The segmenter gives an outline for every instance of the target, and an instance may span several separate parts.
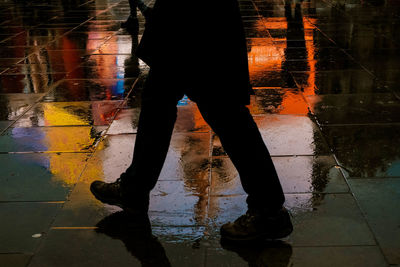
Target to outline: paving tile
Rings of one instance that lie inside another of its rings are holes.
[[[0,261],[3,267],[26,267],[28,264],[30,260],[33,255],[31,254],[0,254]]]
[[[193,247],[193,242],[188,244],[184,243],[165,243],[163,242],[161,243],[165,250],[167,258],[172,266],[206,266],[205,261],[206,255],[205,257],[206,252],[204,248],[199,248]],[[178,232],[177,234],[181,235],[183,234]]]
[[[400,50],[399,48],[389,49],[378,49],[374,47],[371,47],[370,50],[363,50],[363,52],[360,56],[360,50],[351,51],[354,56],[356,60],[357,60],[368,69],[371,70],[375,73],[375,72],[380,76],[385,75],[384,69],[400,69],[400,63],[399,65],[400,58],[399,54]]]
[[[95,66],[86,66],[78,67],[72,71],[67,74],[66,79],[121,79],[128,78],[133,79],[139,76],[141,71],[138,58],[132,56],[129,61],[127,60],[127,64],[123,66],[113,66],[102,64]]]
[[[108,135],[129,134],[132,134],[137,132],[137,127],[139,118],[140,110],[139,108],[128,108],[126,109],[120,109],[117,114],[116,116],[110,125],[110,127],[107,132]]]
[[[316,94],[320,95],[331,94],[362,94],[385,93],[390,91],[379,83],[374,76],[363,70],[337,70],[335,71],[327,71],[305,72],[293,72],[291,73],[295,80],[297,85],[304,90],[304,95],[312,95]]]
[[[134,79],[86,79],[82,80],[78,79],[68,79],[63,81],[53,88],[46,96],[44,100],[50,102],[60,102],[83,101],[112,100],[119,100],[123,99],[125,94],[130,90],[134,82]]]
[[[350,266],[359,267],[363,266],[378,267],[388,266],[379,248],[375,246],[353,246],[349,247],[293,247],[293,254],[290,261],[296,266]]]
[[[334,158],[330,156],[299,156],[297,157],[273,157],[273,161],[285,193],[315,193],[319,192],[334,193],[341,193],[349,191],[345,181],[339,169],[335,167],[336,165]],[[213,159],[212,177],[211,182],[211,195],[218,195],[216,196],[226,195],[245,194],[240,183],[239,176],[230,159],[226,158]]]
[[[122,134],[120,135],[106,135],[102,141],[101,141],[92,157],[88,162],[86,169],[81,178],[81,181],[88,184],[95,180],[103,180],[107,182],[113,182],[129,167],[132,161],[132,157],[136,136],[135,134]]]
[[[387,265],[378,248],[373,246],[357,247],[292,247],[286,243],[265,243],[256,247],[238,246],[223,246],[224,249],[207,249],[207,266],[288,266],[292,264],[296,266],[374,266],[387,266]]]
[[[322,131],[330,147],[332,147],[337,159],[347,172],[347,175],[351,177],[400,177],[400,172],[398,165],[400,152],[398,147],[394,145],[400,140],[400,129],[399,125],[389,125],[344,126],[332,127],[323,127]]]
[[[55,82],[61,80],[64,76],[64,74],[33,74],[29,75],[19,74],[13,75],[0,75],[0,93],[22,93],[26,94],[31,93],[45,93],[49,90],[51,85]]]
[[[196,104],[188,99],[183,99],[178,105],[177,120],[175,124],[174,132],[196,132],[201,133],[210,132],[211,128],[208,125],[204,120]]]
[[[154,226],[156,227],[152,227],[153,234],[157,236],[159,240],[166,244],[170,243],[178,245],[180,244],[193,246],[193,248],[197,248],[198,243],[204,236],[208,235],[207,228],[200,226],[193,227],[189,226],[181,227],[160,227]],[[201,248],[199,251],[203,256],[202,249]],[[181,258],[186,257],[186,255],[182,255]]]
[[[21,61],[22,60],[24,59],[22,58],[0,58],[0,65],[1,67],[5,67],[7,68],[12,66],[12,65],[17,63]],[[4,41],[2,44],[3,45],[5,45]]]
[[[290,210],[293,216],[294,230],[288,240],[295,246],[346,246],[369,245],[376,245],[374,237],[370,230],[355,201],[351,194],[288,194],[286,198],[285,206]]]
[[[11,67],[5,72],[4,71],[3,75],[16,75],[21,74],[26,75],[35,74],[39,74],[44,77],[44,74],[53,74],[59,76],[66,75],[69,70],[67,69],[65,65],[47,64],[36,63],[32,63],[28,62],[27,64],[16,64]]]
[[[321,195],[305,194],[286,194],[286,200],[285,205],[291,212],[294,225],[294,231],[286,240],[294,246],[331,246],[376,245],[374,238],[367,225],[353,198],[350,194],[325,194]],[[246,212],[247,208],[245,195],[214,197],[210,198],[209,219],[209,224],[214,232],[214,235],[218,235],[219,228],[222,224],[235,219]]]
[[[87,125],[104,126],[109,125],[112,121],[119,107],[122,103],[122,101],[111,101],[74,102],[62,102],[38,103],[16,122],[17,123],[12,126],[17,127],[52,126],[89,126]]]
[[[119,266],[146,266],[150,264],[152,266],[204,266],[205,249],[193,249],[189,244],[181,243],[161,242],[155,238],[149,238],[138,236],[133,236],[125,229],[119,225],[119,231],[110,230],[107,228],[100,230],[52,230],[47,239],[46,243],[34,258],[30,266],[51,266],[55,264],[59,266],[108,266],[117,264]],[[100,262],[98,255],[102,255]],[[71,253],[75,257],[70,257]]]
[[[400,238],[400,227],[399,229],[400,214],[398,204],[400,200],[400,179],[390,179],[349,179],[349,183],[356,198],[368,221],[377,240],[379,245],[382,249],[385,256],[390,264],[400,264],[400,246],[398,241]]]
[[[46,239],[43,245],[33,258],[29,266],[80,266],[142,266],[136,256],[136,251],[144,256],[147,253],[137,246],[146,246],[148,250],[152,250],[152,243],[147,244],[146,240],[139,242],[122,241],[114,237],[110,237],[104,234],[96,233],[96,230],[51,230]]]
[[[233,267],[256,266],[289,266],[292,262],[292,256],[293,250],[290,244],[281,242],[268,242],[255,245],[242,246],[231,244],[226,244],[222,243],[222,248],[207,248],[207,259],[206,266],[224,266],[228,267],[235,266]]]
[[[197,222],[204,222],[207,208],[208,186],[209,168],[207,159],[208,155],[209,139],[208,134],[194,134],[174,134],[166,161],[158,182],[151,195],[150,208],[151,215],[156,225],[193,225]],[[75,188],[60,214],[56,220],[55,225],[60,226],[92,226],[105,215],[120,209],[101,204],[93,197],[89,190],[90,183],[94,180],[103,180],[109,182],[115,181],[130,165],[135,138],[135,135],[123,135],[108,136],[98,147],[96,152],[89,161],[80,181]]]
[[[23,58],[33,52],[35,50],[31,47],[19,46],[2,46],[2,48],[0,50],[0,58]]]
[[[207,215],[208,195],[207,188],[206,186],[202,188],[198,185],[195,192],[191,192],[192,190],[185,188],[185,183],[181,181],[159,181],[151,194],[151,197],[149,210],[156,215],[155,225],[186,225],[203,225]],[[169,216],[156,216],[165,213],[169,213]]]
[[[26,32],[22,32],[22,33],[18,35],[8,39],[2,43],[3,45],[12,46],[20,45],[29,46],[38,46],[45,45],[54,40],[58,37],[54,36],[31,36]]]
[[[101,136],[104,127],[99,127],[82,126],[80,127],[43,127],[21,128],[9,128],[0,138],[0,152],[50,152],[91,152],[96,142]]]
[[[12,121],[0,121],[0,132],[4,130],[10,125],[14,122]]]
[[[329,150],[318,128],[308,117],[291,115],[269,115],[267,116],[258,116],[254,117],[265,143],[267,146],[272,156],[295,155],[325,155],[330,154]],[[213,143],[213,155],[219,155],[224,154],[218,138],[214,138]]]
[[[249,107],[250,111],[252,115],[271,114],[284,114],[305,115],[309,113],[308,105],[305,101],[301,92],[297,90],[289,89],[255,89],[255,97],[251,97],[251,103]]]
[[[347,95],[330,95],[310,96],[306,97],[307,101],[309,102],[311,110],[316,116],[321,124],[343,124],[366,123],[381,123],[400,122],[400,117],[398,116],[398,112],[400,105],[400,101],[392,94],[351,94]]]
[[[252,69],[250,65],[249,67],[250,75],[250,81],[253,87],[276,87],[293,88],[296,86],[294,81],[291,75],[285,71],[281,71],[279,70],[275,71],[271,71],[267,69],[261,68],[257,68]]]
[[[35,29],[28,29],[27,32],[29,36],[35,36],[33,37],[39,36],[37,37],[53,36],[60,37],[64,34],[70,30],[71,29],[65,28],[46,29],[39,29],[33,28]]]
[[[134,53],[135,50],[138,43],[137,38],[136,36],[136,40],[132,39],[133,38],[129,35],[119,35],[111,38],[104,44],[101,47],[92,54],[120,54],[118,55],[126,54],[130,55]]]
[[[0,154],[0,160],[3,166],[0,181],[1,185],[0,192],[0,201],[61,201],[65,200],[68,194],[78,179],[84,167],[89,154],[80,153],[46,154],[35,154]]]
[[[109,63],[113,63],[113,66],[124,67],[126,64],[132,57],[130,54],[126,54],[120,55],[116,54],[104,55],[100,55],[96,54],[88,57],[82,66],[95,66],[99,65],[100,62],[102,64],[101,65]]]
[[[345,51],[340,49],[336,47],[324,47],[312,46],[305,41],[303,47],[295,46],[291,46],[291,42],[287,42],[286,47],[284,51],[285,55],[285,61],[310,60],[310,65],[314,63],[314,60],[323,62],[328,60],[331,61],[337,60],[339,58],[349,58]]]
[[[78,34],[69,33],[62,38],[54,40],[55,41],[49,42],[46,46],[46,50],[85,50],[85,54],[92,54],[99,47],[104,43],[107,36],[101,38],[92,37],[95,39],[91,39],[91,37],[84,33]]]
[[[94,198],[89,189],[90,185],[89,183],[83,183],[79,182],[74,188],[69,196],[68,200],[64,205],[61,210],[57,215],[53,224],[54,227],[95,227],[96,224],[104,218],[116,212],[122,211],[119,207],[102,204],[101,202]]]
[[[24,114],[29,108],[43,96],[43,94],[0,94],[0,103],[1,109],[0,116],[0,120],[13,120],[17,119],[20,115]]]
[[[246,213],[247,209],[246,199],[247,195],[231,195],[229,196],[211,196],[209,200],[209,208],[207,218],[208,216],[208,225],[212,228],[208,230],[210,230],[212,235],[216,236],[219,235],[219,228],[225,223],[236,220],[240,216]]]
[[[61,205],[56,203],[0,203],[0,215],[2,219],[1,223],[2,225],[0,232],[0,236],[1,240],[0,245],[0,249],[1,253],[33,253],[39,244],[43,236],[47,234],[51,223]],[[31,237],[35,234],[42,234],[42,237],[38,238]]]

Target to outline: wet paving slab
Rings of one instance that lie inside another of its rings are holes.
[[[399,212],[398,203],[400,199],[399,189],[400,183],[400,179],[393,179],[388,178],[384,179],[350,179],[349,183],[362,210],[365,214],[371,228],[374,233],[381,248],[389,263],[395,265],[400,263],[400,248],[398,241],[400,237],[400,232],[398,224],[400,219]]]
[[[266,144],[272,156],[303,155],[329,155],[330,151],[318,127],[309,117],[293,115],[269,115],[267,116],[256,116],[255,120],[259,128],[264,141]],[[218,137],[214,137],[213,144],[213,155],[216,156],[225,155]]]
[[[15,120],[25,113],[38,101],[43,97],[43,94],[0,94],[0,120]]]
[[[1,261],[4,266],[11,266],[20,267],[24,267],[28,265],[33,255],[34,254],[27,254],[17,253],[13,254],[11,253],[9,254],[1,254],[0,257],[0,263]]]
[[[35,252],[43,237],[48,231],[57,211],[61,207],[61,203],[54,202],[56,203],[14,202],[8,203],[0,203],[0,214],[3,219],[1,230],[0,230],[2,241],[0,245],[0,251],[3,253],[31,253]],[[31,237],[38,234],[38,238]]]
[[[98,126],[105,126],[110,124],[117,112],[118,108],[122,103],[122,101],[94,101],[90,102],[61,102],[39,103],[34,106],[19,119],[12,127],[26,127],[49,126],[87,126],[91,125]]]
[[[211,131],[211,129],[208,125],[204,120],[196,104],[188,99],[189,98],[185,97],[178,103],[177,121],[175,124],[174,132],[191,132],[206,133]]]
[[[317,248],[305,247],[293,247],[286,243],[267,243],[252,247],[234,247],[223,246],[224,249],[214,250],[207,250],[207,263],[209,267],[215,265],[220,266],[248,266],[252,264],[264,266],[287,266],[291,264],[298,266],[353,266],[386,266],[385,261],[377,247],[369,246],[361,247],[321,247]]]
[[[332,156],[298,156],[296,157],[273,157],[273,161],[285,193],[345,193],[349,191],[344,178],[340,170]],[[240,183],[239,176],[237,172],[229,158],[216,158],[212,160],[211,187],[211,195],[216,196],[244,195],[245,193]]]
[[[383,94],[353,94],[329,95],[307,96],[306,98],[310,106],[310,110],[317,118],[321,124],[358,124],[362,123],[366,124],[381,123],[398,123],[400,120],[399,112],[400,108],[400,101],[392,93]]]
[[[146,75],[148,67],[131,55],[141,36],[132,39],[119,25],[129,14],[128,2],[118,0],[100,4],[84,0],[77,3],[30,3],[23,7],[16,3],[0,3],[0,41],[3,48],[0,52],[0,93],[6,97],[3,116],[0,120],[0,160],[7,165],[2,207],[18,205],[0,210],[14,214],[4,230],[13,242],[0,256],[0,262],[23,267],[36,251],[30,266],[87,266],[98,265],[141,266],[150,257],[139,246],[152,251],[151,256],[161,267],[168,261],[174,266],[266,266],[385,266],[398,263],[396,195],[398,151],[394,145],[398,137],[397,107],[398,103],[398,37],[395,32],[399,19],[398,6],[391,1],[374,0],[345,2],[313,0],[287,6],[281,1],[239,1],[246,31],[248,38],[248,54],[251,79],[257,90],[249,107],[271,152],[286,194],[286,205],[293,215],[296,232],[282,242],[261,244],[255,248],[232,247],[220,243],[219,226],[246,212],[245,196],[236,171],[192,101],[183,99],[178,105],[178,118],[172,143],[160,180],[151,196],[150,216],[153,224],[153,232],[159,239],[140,240],[140,245],[123,230],[118,219],[120,209],[102,204],[91,195],[88,184],[95,179],[114,181],[130,165],[140,109],[140,85],[136,84],[131,97],[125,98],[132,88],[127,79]],[[14,94],[46,94],[45,102],[37,103],[30,109],[10,96]],[[39,223],[44,227],[29,234],[9,230],[12,219],[21,224],[30,222]],[[38,212],[47,208],[37,208],[34,215],[32,205],[54,205],[61,209],[58,217]],[[120,225],[118,232],[95,228],[105,221]],[[37,171],[28,174],[19,168],[27,164]],[[14,202],[19,201],[47,201],[62,201],[55,203]],[[139,13],[141,35],[144,25],[144,18]],[[123,106],[109,104],[124,100]],[[32,242],[35,233],[43,234]],[[64,151],[79,153],[51,153]]]
[[[249,109],[252,115],[254,116],[270,114],[280,114],[303,115],[307,115],[309,112],[308,105],[305,100],[303,96],[302,92],[297,89],[293,89],[287,88],[288,89],[274,88],[263,89],[262,88],[255,88],[255,97],[252,97]]]
[[[51,34],[48,36],[30,36],[25,32],[21,32],[21,33],[2,42],[2,45],[9,46],[29,46],[33,47],[38,46],[42,46],[47,44],[55,40],[61,36],[52,36]]]
[[[116,100],[122,100],[130,90],[136,79],[81,79],[69,76],[58,84],[45,96],[44,101],[49,102],[60,102],[83,101]],[[108,69],[107,72],[112,72],[114,69]]]
[[[303,89],[305,95],[311,95],[318,94],[316,95],[335,94],[365,94],[388,93],[392,90],[384,86],[382,82],[378,81],[376,77],[370,73],[364,70],[334,70],[332,71],[324,71],[302,72],[291,72],[292,77],[293,76],[297,86]]]
[[[34,64],[33,62],[26,64],[23,63],[21,64],[14,64],[13,66],[9,67],[7,71],[1,74],[8,75],[12,75],[21,74],[27,76],[31,75],[32,74],[57,74],[57,76],[62,76],[67,74],[68,70],[65,69],[65,65],[58,65],[40,64]]]
[[[400,172],[398,166],[400,152],[397,146],[394,145],[400,137],[400,126],[396,124],[386,124],[380,125],[347,125],[331,127],[327,126],[323,127],[322,130],[327,141],[332,148],[341,166],[343,166],[348,173],[347,175],[351,177],[400,177]]]
[[[46,245],[33,261],[30,266],[42,266],[43,263],[50,265],[56,264],[59,266],[78,266],[83,264],[87,266],[91,266],[95,265],[99,266],[108,266],[116,264],[119,266],[142,266],[148,264],[157,264],[154,266],[204,266],[205,254],[205,249],[201,248],[193,250],[191,246],[186,244],[178,244],[162,243],[156,239],[152,238],[135,239],[130,237],[125,238],[126,234],[123,230],[119,233],[98,233],[92,230],[52,230],[49,235]],[[75,256],[66,258],[62,251],[75,254]],[[98,261],[98,253],[101,253],[103,260]],[[77,249],[82,245],[88,249]],[[148,251],[152,252],[150,255]]]
[[[252,69],[250,67],[250,78],[251,82],[254,87],[274,87],[293,88],[296,86],[294,80],[288,71],[279,71],[281,70],[271,71],[266,70]]]
[[[124,109],[120,109],[111,124],[107,132],[108,135],[133,134],[137,133],[137,129],[140,111],[140,108],[126,108]]]
[[[0,121],[0,133],[10,126],[14,121]]]
[[[25,127],[17,128],[8,128],[0,137],[0,152],[88,152],[93,151],[94,147],[101,136],[106,127],[102,126],[86,126],[76,127],[70,126],[72,127],[33,127],[29,128]]]
[[[89,154],[79,153],[33,153],[29,154],[0,154],[0,159],[3,164],[2,173],[0,180],[2,186],[0,190],[0,202],[21,201],[64,201],[78,179],[84,168],[86,160],[89,158]]]
[[[31,93],[44,93],[48,92],[52,85],[63,78],[64,78],[65,74],[61,73],[51,74],[53,73],[39,73],[37,74],[20,74],[4,75],[0,75],[0,93],[24,93],[22,94]]]
[[[197,218],[203,218],[207,208],[207,200],[209,181],[209,163],[207,159],[209,153],[210,135],[206,133],[180,133],[174,135],[164,168],[161,173],[159,182],[151,195],[152,201],[150,208],[151,214],[158,218],[158,223],[169,221],[180,225],[191,220],[190,224],[194,226]],[[89,161],[81,178],[63,209],[55,221],[56,226],[92,226],[106,215],[115,212],[116,208],[101,204],[89,193],[89,185],[94,180],[115,181],[130,165],[136,135],[127,134],[108,136],[98,145],[96,152]],[[186,205],[181,205],[184,198]],[[193,210],[196,205],[198,209]],[[164,216],[165,213],[170,215]]]

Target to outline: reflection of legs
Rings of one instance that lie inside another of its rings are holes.
[[[268,150],[263,141],[260,133],[249,111],[245,106],[237,105],[217,105],[203,104],[199,103],[199,108],[204,118],[220,138],[222,145],[238,171],[244,189],[248,195],[247,201],[249,209],[264,210],[277,210],[281,208],[284,202],[284,195],[275,169]]]

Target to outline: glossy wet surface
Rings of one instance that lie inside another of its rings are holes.
[[[149,68],[133,55],[143,32],[144,18],[139,12],[139,35],[132,35],[119,27],[129,14],[129,2],[120,0],[80,1],[0,1],[0,266],[270,266],[396,266],[400,264],[400,190],[400,85],[400,42],[398,31],[400,20],[400,4],[392,0],[328,0],[290,1],[239,0],[247,39],[250,76],[255,92],[249,108],[270,151],[286,196],[286,206],[291,212],[295,230],[291,236],[279,242],[265,242],[243,246],[220,243],[219,226],[246,212],[245,194],[236,171],[216,136],[202,118],[195,103],[184,97],[178,104],[178,117],[167,158],[158,183],[151,194],[150,216],[154,238],[132,233],[125,225],[119,208],[102,204],[90,194],[89,185],[94,180],[115,181],[130,164],[137,131],[142,86]]]

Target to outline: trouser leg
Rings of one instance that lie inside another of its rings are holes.
[[[130,12],[130,16],[134,18],[138,17],[137,16],[137,10],[138,4],[138,0],[129,0]]]
[[[125,173],[121,175],[122,185],[128,192],[138,193],[143,192],[148,193],[153,189],[157,181],[165,160],[168,150],[177,114],[177,101],[184,95],[159,85],[156,81],[164,80],[150,72],[149,76],[146,82],[142,97],[142,104],[132,162],[130,166]]]
[[[135,0],[137,1],[137,5],[138,9],[142,12],[142,15],[145,11],[146,13],[147,8],[148,8],[144,2],[145,1],[139,0]]]
[[[274,166],[268,150],[264,143],[258,128],[249,111],[244,105],[235,105],[231,104],[227,105],[204,103],[199,102],[198,106],[204,118],[219,137],[223,147],[232,161],[238,172],[244,189],[248,195],[247,201],[249,209],[268,210],[280,209],[285,201],[285,197]]]

